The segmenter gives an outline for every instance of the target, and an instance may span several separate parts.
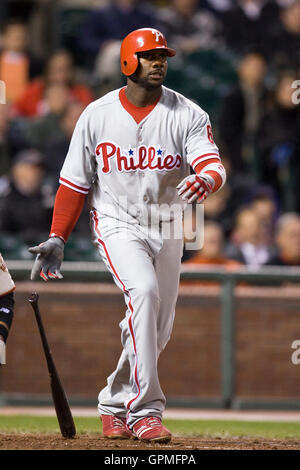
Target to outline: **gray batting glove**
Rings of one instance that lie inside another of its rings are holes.
[[[29,248],[29,252],[37,255],[31,272],[31,280],[37,280],[40,276],[44,281],[48,281],[50,279],[62,279],[63,277],[60,271],[61,264],[63,260],[64,254],[64,243],[59,237],[53,237],[37,246]]]

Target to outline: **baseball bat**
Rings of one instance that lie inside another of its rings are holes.
[[[50,378],[50,382],[53,400],[62,436],[70,439],[76,435],[76,429],[66,395],[58,374],[47,339],[42,320],[38,303],[39,296],[37,292],[33,292],[28,300],[30,303],[34,311],[40,334],[45,355]]]

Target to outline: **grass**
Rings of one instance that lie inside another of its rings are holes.
[[[164,424],[176,435],[216,437],[238,437],[277,438],[282,439],[289,438],[300,439],[300,423],[286,422],[253,422],[210,420],[164,420]],[[59,433],[59,427],[56,417],[28,416],[4,416],[0,415],[0,432],[15,433]],[[78,435],[79,433],[100,433],[101,429],[100,419],[96,418],[91,418],[75,417],[74,419]]]

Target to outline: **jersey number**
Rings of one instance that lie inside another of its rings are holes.
[[[207,125],[207,133],[208,139],[211,144],[214,144],[214,141],[212,129],[210,125]]]

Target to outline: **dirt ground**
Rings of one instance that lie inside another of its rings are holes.
[[[106,450],[110,451],[127,450],[166,450],[170,451],[181,450],[186,450],[190,451],[195,450],[300,450],[300,442],[295,440],[290,440],[238,438],[224,438],[174,437],[170,443],[166,444],[149,444],[134,440],[108,440],[96,434],[85,434],[79,435],[72,439],[66,439],[60,436],[53,434],[16,434],[0,433],[0,450]]]

